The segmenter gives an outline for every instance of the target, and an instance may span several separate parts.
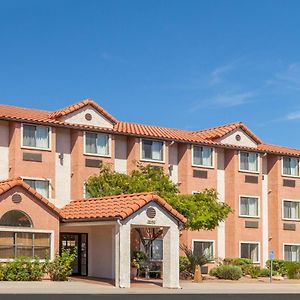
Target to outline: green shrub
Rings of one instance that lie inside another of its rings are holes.
[[[266,268],[264,268],[260,270],[259,278],[260,277],[270,277],[270,269]],[[277,272],[273,270],[272,269],[272,274],[273,276],[278,275],[278,272]]]
[[[249,259],[245,258],[224,258],[223,263],[226,265],[240,266],[247,265],[251,265],[252,263],[253,262]]]
[[[289,279],[300,279],[300,262],[286,262],[287,275]]]
[[[238,266],[226,265],[222,265],[220,266],[215,268],[211,270],[209,274],[212,276],[214,276],[220,279],[237,280],[241,278],[242,276],[242,271],[240,267]]]
[[[248,274],[246,274],[251,276],[251,278],[258,278],[260,276],[261,272],[261,268],[258,266],[251,265],[251,267],[247,269]]]
[[[42,262],[37,258],[33,259],[28,257],[18,257],[12,261],[2,264],[0,270],[0,280],[5,281],[41,281],[44,275],[47,262]]]
[[[287,275],[287,270],[286,265],[288,262],[284,260],[275,259],[274,261],[273,259],[272,270],[283,276]],[[266,266],[269,270],[270,268],[270,261],[269,259],[266,263]]]
[[[49,274],[51,280],[56,281],[64,281],[68,279],[66,278],[72,274],[72,268],[71,263],[75,260],[76,256],[76,249],[72,250],[74,251],[67,250],[63,248],[60,255],[56,255],[53,261],[48,264],[47,270]]]
[[[180,256],[179,259],[179,268],[180,272],[187,271],[189,271],[191,267],[190,264],[190,263],[187,257],[185,256]]]

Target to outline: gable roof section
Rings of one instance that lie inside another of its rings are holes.
[[[100,106],[93,100],[91,99],[85,99],[77,103],[61,109],[49,114],[49,118],[52,119],[57,119],[63,116],[65,116],[82,108],[89,105],[93,107],[95,109],[108,120],[115,124],[117,123],[117,120]]]
[[[162,198],[152,192],[142,193],[128,194],[96,198],[78,200],[74,200],[61,209],[61,215],[65,221],[73,221],[97,219],[119,219],[124,220],[150,202],[153,201],[168,211],[173,217],[182,222],[186,222],[186,218],[177,211]]]
[[[57,214],[60,215],[60,210],[56,207],[48,200],[40,194],[34,189],[32,188],[20,178],[18,178],[20,177],[16,178],[0,181],[0,195],[1,195],[8,191],[17,186],[21,187],[36,198],[44,205]]]
[[[261,144],[262,142],[250,129],[241,122],[234,122],[236,123],[232,123],[219,126],[202,130],[195,132],[195,134],[202,138],[212,140],[216,140],[221,138],[238,128],[242,129],[245,133],[253,139],[257,144]]]

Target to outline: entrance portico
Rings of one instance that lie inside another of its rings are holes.
[[[179,232],[180,228],[186,219],[176,211],[164,200],[154,193],[138,193],[140,194],[123,195],[92,199],[73,201],[62,209],[63,222],[60,231],[65,233],[86,233],[88,238],[87,241],[88,246],[87,257],[88,265],[87,272],[89,276],[95,276],[112,279],[114,280],[117,287],[130,288],[131,248],[131,230],[137,227],[141,228],[146,227],[158,227],[162,229],[163,249],[163,287],[172,288],[179,288]]]

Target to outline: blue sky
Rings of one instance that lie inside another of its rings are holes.
[[[266,142],[300,148],[299,130],[300,120],[300,1],[267,1],[214,0],[200,1],[153,0],[149,1],[99,0],[78,1],[0,0],[0,103],[53,110],[89,97],[94,99],[118,119],[128,121],[192,130],[196,130],[241,120]]]

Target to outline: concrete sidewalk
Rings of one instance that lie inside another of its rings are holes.
[[[300,294],[300,284],[280,284],[276,283],[272,284],[260,283],[202,283],[199,284],[187,282],[181,282],[182,289],[170,289],[158,288],[154,286],[150,288],[139,288],[121,289],[108,285],[104,285],[92,283],[78,282],[51,282],[46,281],[42,282],[0,282],[0,294],[71,294],[246,294],[244,293],[255,294],[261,293],[268,294],[272,294],[276,293],[281,294]]]

